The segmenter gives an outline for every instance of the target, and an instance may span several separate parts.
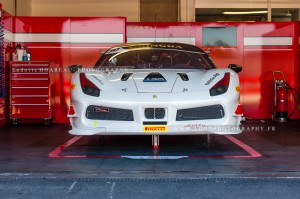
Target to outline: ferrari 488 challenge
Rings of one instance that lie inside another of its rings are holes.
[[[119,45],[111,48],[102,55],[93,68],[70,67],[73,72],[71,87],[71,103],[68,115],[72,128],[69,132],[74,135],[142,135],[146,134],[153,135],[224,134],[236,134],[241,132],[239,127],[242,115],[239,103],[240,92],[239,87],[239,79],[237,73],[241,71],[241,67],[235,64],[230,64],[228,68],[217,68],[208,55],[201,49],[192,45],[177,43],[134,43]]]

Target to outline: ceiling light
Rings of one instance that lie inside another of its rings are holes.
[[[223,14],[228,15],[241,15],[256,14],[266,14],[269,12],[267,11],[245,11],[243,12],[223,12]]]

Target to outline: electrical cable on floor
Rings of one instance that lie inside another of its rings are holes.
[[[287,119],[290,119],[292,115],[296,112],[297,109],[300,110],[299,99],[299,93],[296,89],[291,87],[287,82],[285,82],[286,88],[291,91],[293,98],[294,99],[296,104],[293,110],[290,114]]]

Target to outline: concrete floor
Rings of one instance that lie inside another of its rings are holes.
[[[221,198],[229,195],[235,198],[248,198],[256,196],[269,197],[273,196],[289,198],[297,198],[300,194],[300,126],[299,121],[292,121],[282,124],[257,121],[248,121],[242,125],[246,129],[242,134],[233,136],[236,141],[231,140],[228,137],[213,135],[208,146],[205,136],[160,136],[160,149],[156,150],[151,148],[151,136],[101,136],[75,137],[68,134],[69,125],[55,125],[47,127],[40,125],[23,125],[15,127],[0,128],[0,190],[5,190],[0,198],[39,198],[46,193],[51,198],[81,198],[90,194],[89,198],[100,198],[92,193],[103,193],[102,198],[145,198],[150,196],[156,198],[199,198],[199,196],[211,198]]]

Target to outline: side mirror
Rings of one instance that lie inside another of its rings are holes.
[[[236,64],[229,64],[228,67],[229,68],[237,73],[241,72],[242,70],[242,66],[240,66]]]
[[[73,73],[77,72],[78,70],[82,68],[82,66],[77,64],[76,65],[72,65],[68,67],[70,72]]]

